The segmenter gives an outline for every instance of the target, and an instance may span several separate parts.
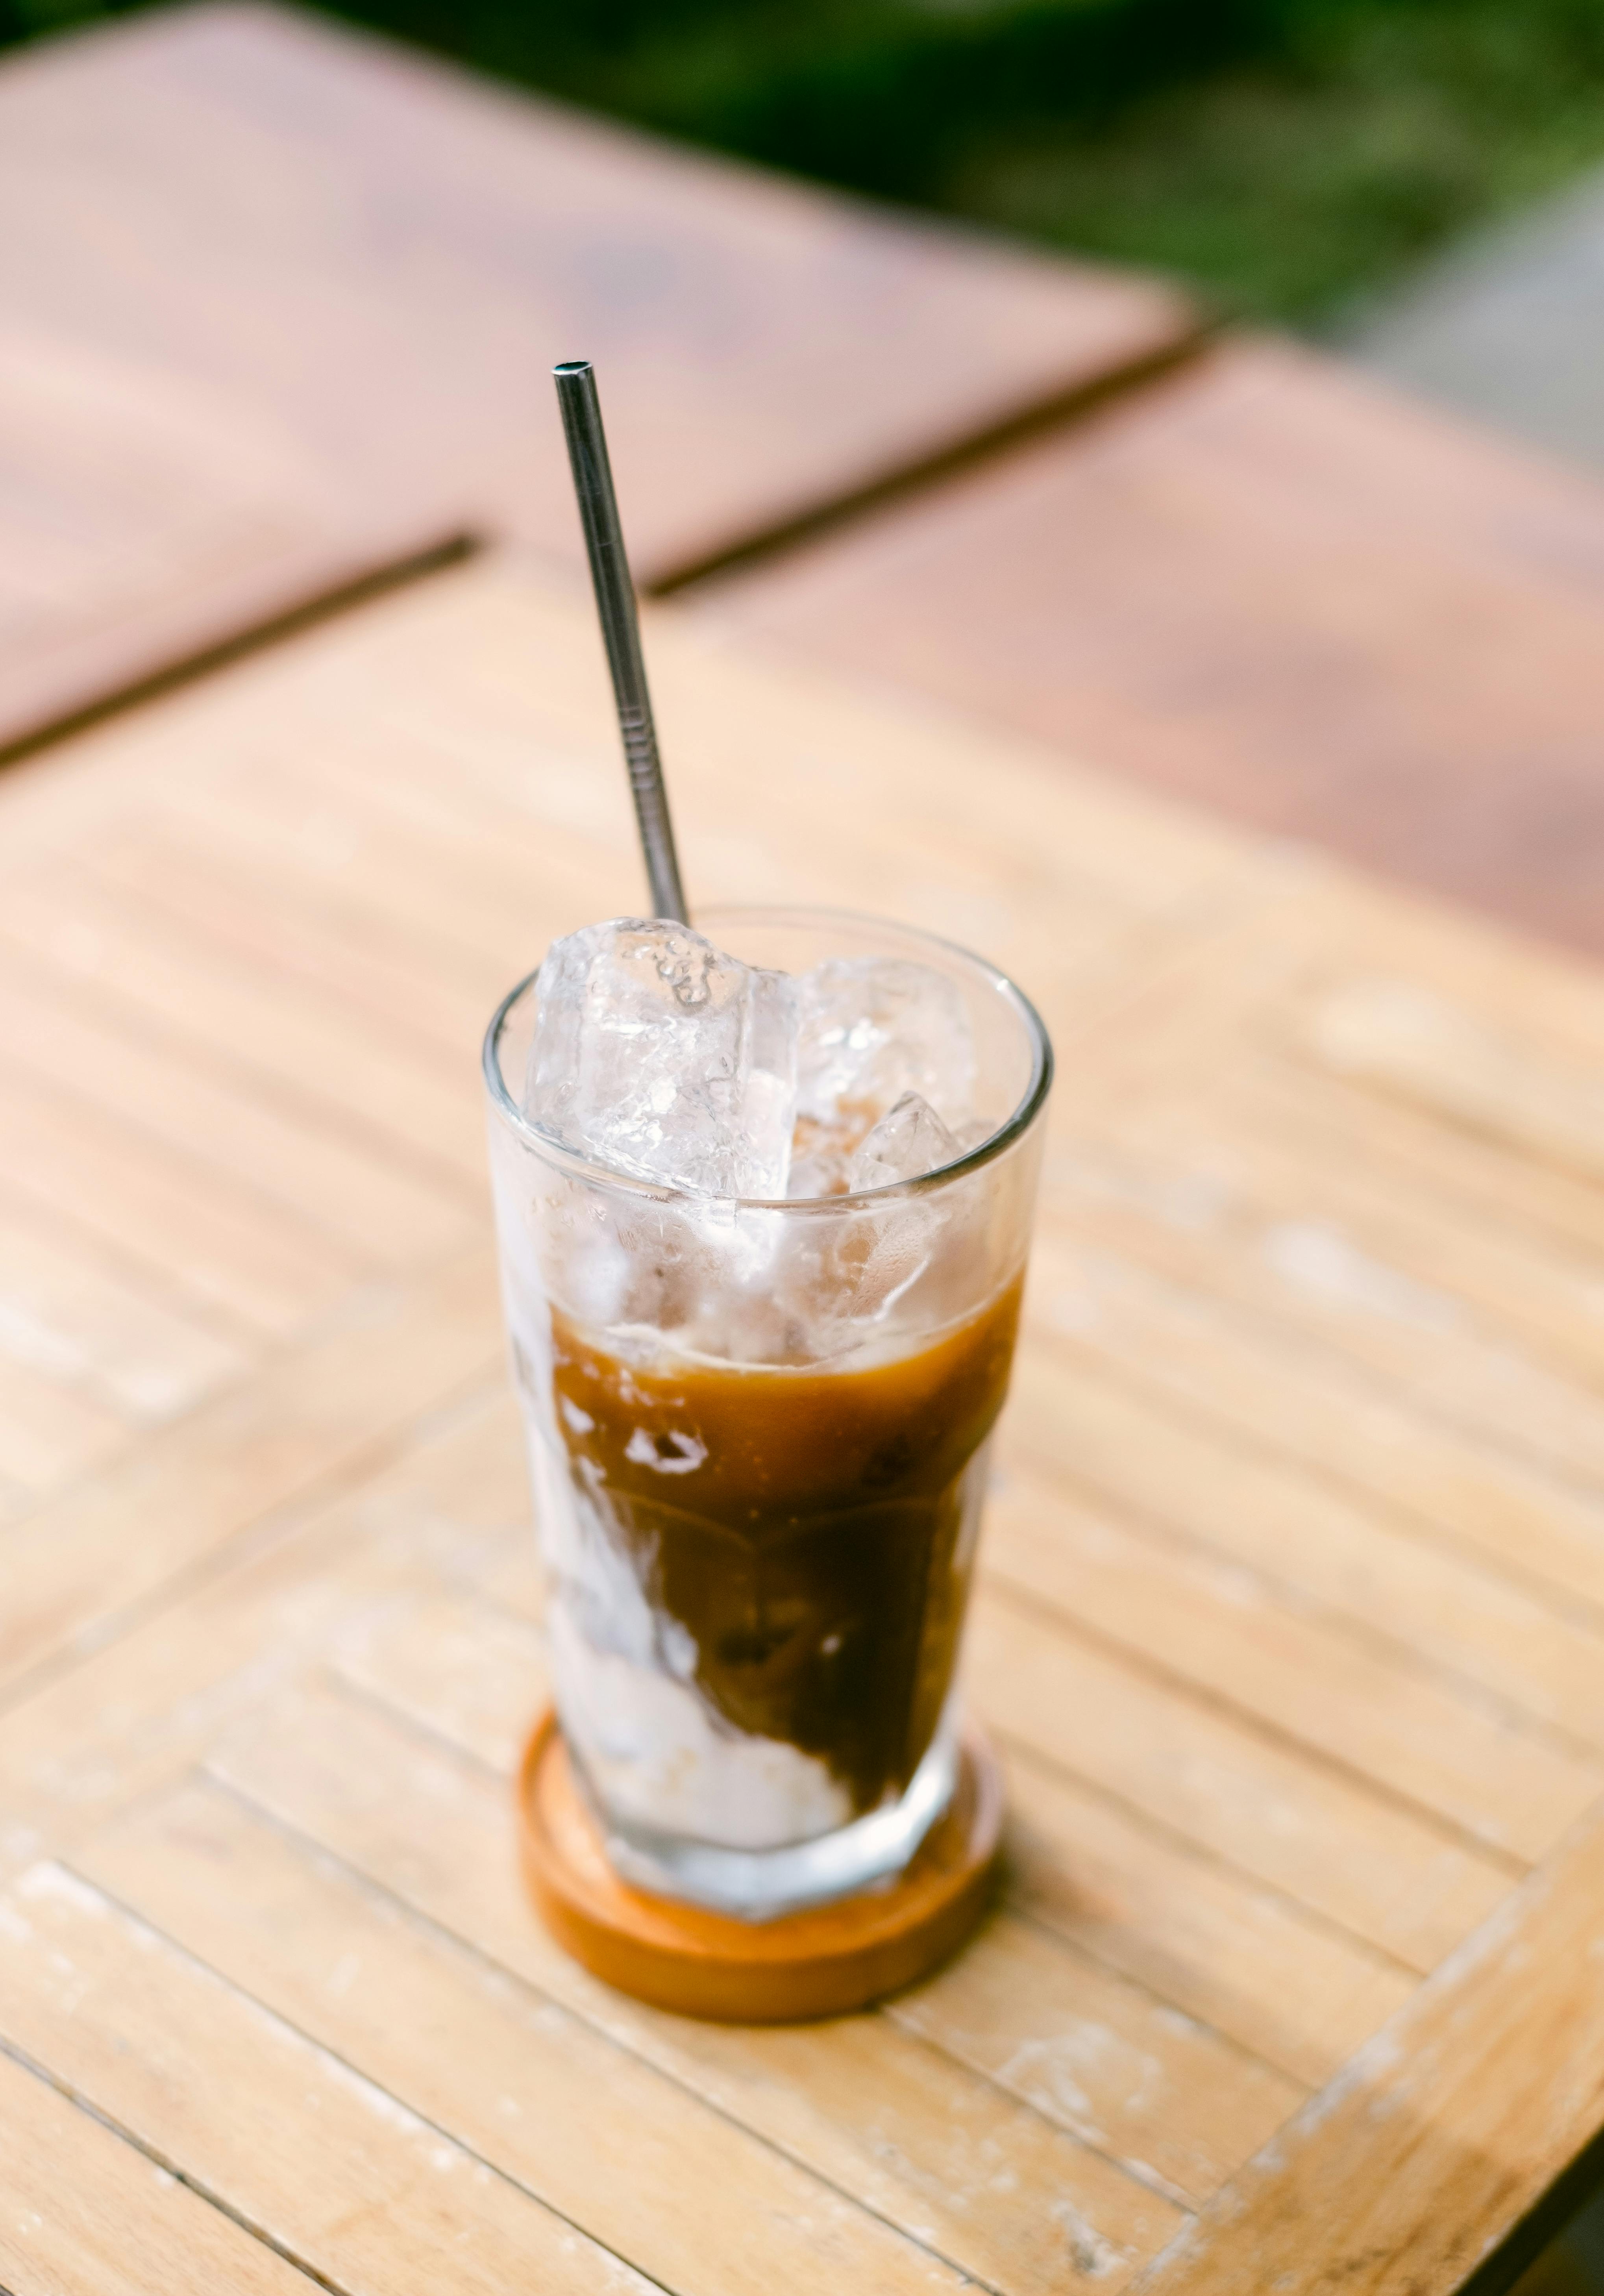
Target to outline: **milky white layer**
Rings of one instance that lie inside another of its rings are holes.
[[[854,1814],[848,1797],[823,1764],[792,1745],[716,1726],[703,1702],[689,1685],[616,1653],[601,1653],[585,1642],[559,1602],[549,1623],[553,1683],[566,1730],[606,1808],[623,1823],[754,1852],[791,1845],[847,1824]]]
[[[531,1442],[544,1547],[552,1579],[547,1628],[553,1688],[564,1728],[605,1807],[622,1822],[734,1849],[759,1850],[796,1844],[849,1823],[855,1816],[848,1797],[823,1763],[788,1743],[740,1732],[711,1712],[693,1685],[697,1648],[683,1625],[652,1610],[631,1565],[610,1535],[602,1509],[574,1487],[547,1439]]]

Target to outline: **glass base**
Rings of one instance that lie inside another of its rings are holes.
[[[889,1880],[904,1870],[950,1801],[956,1784],[959,1751],[955,1712],[949,1707],[926,1754],[901,1799],[828,1834],[763,1852],[739,1850],[618,1823],[600,1808],[577,1760],[574,1765],[604,1836],[608,1857],[618,1875],[634,1887],[752,1922],[763,1922],[835,1900]]]

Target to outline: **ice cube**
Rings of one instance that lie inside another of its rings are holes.
[[[969,1117],[975,1068],[972,1034],[962,996],[954,983],[934,969],[910,960],[830,959],[799,978],[798,1118],[823,1129],[864,1132],[907,1093],[918,1093],[948,1125]]]
[[[794,1131],[787,1193],[793,1199],[814,1199],[846,1193],[850,1186],[849,1172],[852,1156],[863,1134],[865,1119],[859,1117],[823,1125],[810,1118],[798,1118]]]
[[[585,928],[553,944],[541,969],[524,1106],[530,1121],[568,1147],[628,1174],[723,1197],[782,1197],[786,1191],[795,1109],[797,1003],[795,984],[784,974],[746,966],[684,926],[626,917]]]
[[[852,1158],[848,1175],[851,1192],[858,1193],[914,1178],[953,1160],[962,1152],[954,1135],[921,1095],[909,1091],[873,1126]]]

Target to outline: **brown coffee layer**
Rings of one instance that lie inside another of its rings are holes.
[[[588,1505],[601,1511],[660,1617],[681,1627],[694,1650],[694,1683],[711,1708],[740,1731],[789,1742],[825,1761],[861,1814],[901,1793],[930,1744],[950,1684],[962,1620],[983,1472],[978,1457],[1006,1393],[1022,1290],[1018,1280],[978,1314],[910,1354],[861,1370],[697,1365],[644,1366],[615,1355],[557,1313],[552,1317],[556,1415],[572,1474]]]

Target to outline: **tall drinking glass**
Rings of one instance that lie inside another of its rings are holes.
[[[1052,1054],[1038,1015],[1010,980],[975,955],[912,930],[831,912],[736,910],[698,917],[699,930],[744,962],[799,974],[825,959],[912,960],[953,984],[970,1019],[977,1066],[971,1144],[940,1170],[863,1193],[771,1201],[721,1200],[610,1171],[553,1143],[520,1111],[540,975],[516,987],[493,1017],[484,1052],[503,1293],[548,1578],[548,1640],[554,1698],[568,1747],[619,1874],[636,1885],[757,1920],[832,1898],[901,1871],[952,1795],[958,1756],[953,1677],[980,1521],[989,1439],[1007,1389],[1027,1251]]]

